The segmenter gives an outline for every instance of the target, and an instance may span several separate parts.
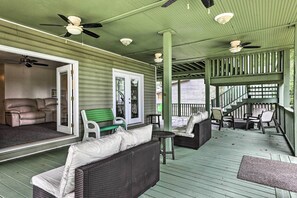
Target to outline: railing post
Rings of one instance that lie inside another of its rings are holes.
[[[178,117],[181,117],[181,84],[179,79],[178,82],[178,91],[177,89],[178,95],[178,105],[177,103],[178,107]]]
[[[209,115],[211,114],[210,109],[210,79],[211,69],[210,60],[206,60],[205,69],[205,108],[207,112],[208,110]]]
[[[216,86],[216,107],[220,107],[220,99],[219,90],[219,86]]]

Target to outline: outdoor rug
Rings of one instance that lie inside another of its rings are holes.
[[[286,190],[297,192],[297,164],[283,162],[248,156],[243,156],[237,177],[237,178],[270,186],[280,188]]]

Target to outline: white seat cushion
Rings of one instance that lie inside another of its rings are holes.
[[[120,136],[121,134],[122,140],[120,150],[123,151],[125,150],[141,144],[151,141],[152,135],[152,125],[148,125],[146,126],[137,128],[129,130],[126,131],[124,128],[120,127],[118,128],[117,132]]]
[[[69,147],[68,154],[63,174],[61,181],[60,190],[60,197],[64,197],[68,194],[74,191],[75,173],[75,169],[81,166],[97,161],[104,159],[120,151],[120,145],[122,140],[121,136],[116,133],[115,134],[104,136],[100,139],[95,139],[75,144]]]
[[[64,166],[63,166],[56,168],[42,173],[32,177],[31,182],[34,185],[38,187],[55,196],[55,197],[59,197],[60,191],[60,184],[62,176],[64,170]]]

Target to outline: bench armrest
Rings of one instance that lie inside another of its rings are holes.
[[[121,117],[115,117],[115,122],[119,121],[123,121],[122,122],[125,126],[126,131],[127,129],[127,123],[125,119]]]
[[[84,132],[83,141],[87,139],[89,137],[89,133],[95,133],[95,138],[100,138],[100,128],[98,124],[94,121],[91,121],[87,120],[86,114],[84,109],[83,111],[82,109],[81,113],[84,127]],[[89,125],[93,126],[92,127],[91,129]]]

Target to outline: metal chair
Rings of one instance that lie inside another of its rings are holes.
[[[226,122],[232,123],[231,124],[233,128],[234,129],[235,129],[234,122],[234,117],[231,115],[225,115],[223,114],[223,110],[219,107],[214,107],[213,109],[212,107],[212,112],[211,119],[216,121],[217,122],[212,122],[212,124],[217,124],[219,125],[219,129],[220,131],[222,126],[223,128],[223,123]]]
[[[265,128],[276,128],[278,134],[279,132],[279,125],[274,117],[274,115],[275,111],[273,110],[269,111],[263,111],[261,115],[259,117],[255,117],[251,116],[247,118],[246,126],[246,130],[248,129],[248,125],[250,122],[255,123],[257,123],[259,129],[261,128],[264,135],[265,133]],[[274,122],[274,126],[270,126],[270,124],[273,120]],[[268,126],[264,126],[264,123],[268,124],[266,125]]]

